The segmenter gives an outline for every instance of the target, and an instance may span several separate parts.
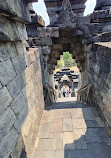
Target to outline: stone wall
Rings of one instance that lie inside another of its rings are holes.
[[[27,35],[25,26],[25,22],[30,20],[30,16],[27,2],[20,0],[15,4],[13,0],[11,1],[6,0],[1,2],[0,5],[1,12],[0,19],[0,158],[13,158],[30,157],[31,152],[36,142],[36,137],[44,106],[43,92],[40,61],[40,48],[28,48],[27,52],[23,42],[27,39]]]
[[[32,48],[27,51],[23,48],[22,42],[17,42],[13,44],[14,43],[7,42],[9,43],[1,43],[0,46],[1,51],[0,56],[1,61],[0,64],[0,98],[1,102],[0,111],[0,158],[8,158],[13,150],[12,157],[17,158],[15,157],[19,158],[22,148],[26,147],[25,148],[28,157],[34,145],[41,117],[44,106],[42,86],[41,69],[40,64],[40,60],[39,49],[35,48]],[[15,144],[16,145],[18,146],[17,142],[21,144],[20,146],[15,148]]]
[[[89,70],[87,74],[89,77],[90,82],[92,85],[92,87],[90,93],[89,102],[98,109],[100,115],[103,120],[104,123],[111,137],[111,42],[105,42],[107,43],[102,43],[94,44],[93,49],[94,50],[90,52],[89,57],[89,66],[88,64]]]

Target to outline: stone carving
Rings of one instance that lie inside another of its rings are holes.
[[[54,25],[57,26],[62,29],[72,28],[76,28],[77,17],[76,16],[73,12],[72,9],[71,5],[69,0],[63,0],[62,7],[59,15],[57,19],[57,20]]]
[[[63,0],[50,0],[52,1],[48,0],[44,0],[46,5],[48,14],[50,18],[50,26],[54,26],[53,25],[57,20],[58,16],[60,13],[62,6],[62,4]],[[70,0],[71,5],[72,9],[72,10],[76,15],[77,17],[82,16],[83,16],[84,11],[86,6],[85,5],[86,0],[80,0],[78,1],[74,0]]]
[[[96,10],[109,9],[111,5],[111,0],[95,0],[97,1],[95,9]]]

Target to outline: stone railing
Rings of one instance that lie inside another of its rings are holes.
[[[46,84],[45,83],[43,87],[44,89],[44,94],[45,92],[44,96],[45,104],[47,106],[52,106],[53,104],[54,103],[55,103],[57,99],[57,95],[55,90],[47,83]]]
[[[86,85],[88,86],[85,86],[77,91],[77,100],[83,102],[87,103],[90,89],[91,87],[91,85]]]

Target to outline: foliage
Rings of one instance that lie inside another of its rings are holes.
[[[60,68],[65,67],[69,67],[76,66],[75,60],[73,58],[72,60],[72,55],[68,52],[64,52],[63,55],[60,56],[60,60],[58,61],[57,66]]]
[[[59,59],[57,65],[59,68],[62,68],[62,57],[60,57],[60,61]]]

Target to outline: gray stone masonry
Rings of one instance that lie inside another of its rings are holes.
[[[28,23],[30,20],[30,16],[28,6],[28,2],[35,2],[38,0],[26,0],[28,1],[20,0],[15,1],[13,0],[0,0],[0,158],[7,158],[11,157],[16,158],[21,158],[21,154],[27,154],[29,158],[35,144],[36,137],[40,122],[44,106],[43,92],[41,72],[40,61],[40,48],[33,48],[26,50],[24,44],[27,39],[27,34],[25,24],[26,20]]]
[[[89,65],[89,70],[90,74],[89,75],[90,81],[92,85],[92,90],[90,94],[89,101],[91,104],[95,105],[99,112],[100,116],[101,116],[104,123],[110,136],[111,136],[110,125],[111,127],[111,115],[110,111],[111,105],[111,95],[110,91],[111,87],[111,82],[110,78],[111,70],[111,42],[101,43],[103,42],[94,44],[93,50],[93,54],[90,60]]]

